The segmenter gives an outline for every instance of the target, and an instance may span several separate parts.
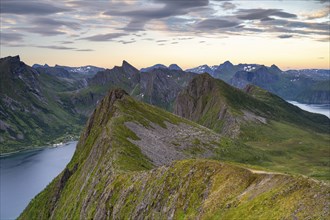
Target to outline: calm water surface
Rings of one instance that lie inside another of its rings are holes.
[[[51,182],[65,167],[72,157],[76,147],[77,142],[70,142],[55,148],[48,148],[41,150],[17,153],[12,155],[0,158],[0,219],[14,219],[18,217],[31,200],[35,196]]]
[[[297,106],[302,109],[306,111],[313,112],[313,113],[317,113],[325,115],[330,118],[330,104],[304,104],[293,101],[287,101],[290,103]]]

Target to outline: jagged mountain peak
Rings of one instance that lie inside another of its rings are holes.
[[[18,55],[14,56],[10,56],[6,57],[0,59],[0,62],[5,63],[16,64],[20,64],[21,62],[20,60],[20,56]]]
[[[279,73],[283,71],[279,68],[279,67],[274,64],[272,64],[270,68],[271,71],[274,72]]]
[[[139,72],[139,70],[134,67],[134,66],[130,64],[125,60],[123,60],[122,65],[123,70],[127,73],[131,75],[135,74]]]
[[[170,64],[168,68],[171,70],[177,70],[182,71],[182,68],[180,67],[176,64],[171,64],[171,66]]]
[[[226,61],[222,64],[220,65],[229,66],[234,66],[231,62],[227,60],[228,61]]]

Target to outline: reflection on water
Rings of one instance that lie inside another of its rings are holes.
[[[57,176],[62,171],[73,156],[77,142],[71,142],[67,145],[65,145],[54,148],[47,148],[42,150],[38,150],[18,153],[8,156],[0,158],[0,219],[16,219],[34,196],[35,196],[51,182],[53,178]]]
[[[313,113],[317,113],[325,115],[330,118],[330,104],[304,104],[293,101],[286,101],[306,111],[313,112]]]

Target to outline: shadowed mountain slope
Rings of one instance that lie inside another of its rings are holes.
[[[61,93],[71,89],[72,85],[66,81],[62,81],[55,77],[45,74],[41,74],[34,69],[21,62],[19,56],[14,57],[8,57],[0,59],[0,139],[1,153],[25,149],[31,146],[38,146],[47,142],[56,141],[57,138],[69,137],[78,133],[85,119],[84,117],[76,114],[75,109],[61,99]]]

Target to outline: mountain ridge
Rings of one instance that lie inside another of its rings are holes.
[[[144,128],[150,131],[157,130],[156,124],[169,132],[174,129],[168,127],[168,123],[176,127],[182,123],[188,126],[186,137],[190,137],[191,128],[212,134],[214,132],[153,106],[136,101],[130,97],[121,88],[109,92],[107,96],[100,102],[89,119],[79,141],[76,151],[72,159],[63,172],[57,177],[38,195],[31,202],[18,219],[28,219],[45,218],[49,219],[76,218],[89,219],[120,218],[155,218],[164,219],[193,218],[217,218],[234,219],[238,217],[252,218],[288,218],[293,216],[299,218],[312,217],[323,218],[329,215],[326,203],[329,197],[325,192],[329,190],[329,187],[305,178],[278,174],[253,172],[243,167],[213,160],[199,159],[204,157],[203,150],[198,147],[200,145],[207,149],[215,150],[212,145],[212,140],[204,139],[199,141],[181,140],[175,139],[176,143],[170,142],[168,146],[186,153],[179,161],[173,158],[168,162],[157,164],[153,163],[155,154],[147,154],[140,146],[135,143],[145,138],[136,132]],[[149,143],[154,147],[151,152],[163,154],[157,147],[157,143]],[[136,130],[132,130],[127,122],[142,125]],[[217,154],[221,155],[228,148],[222,144]],[[188,143],[192,144],[181,149],[181,143]],[[173,141],[172,135],[166,137]]]

